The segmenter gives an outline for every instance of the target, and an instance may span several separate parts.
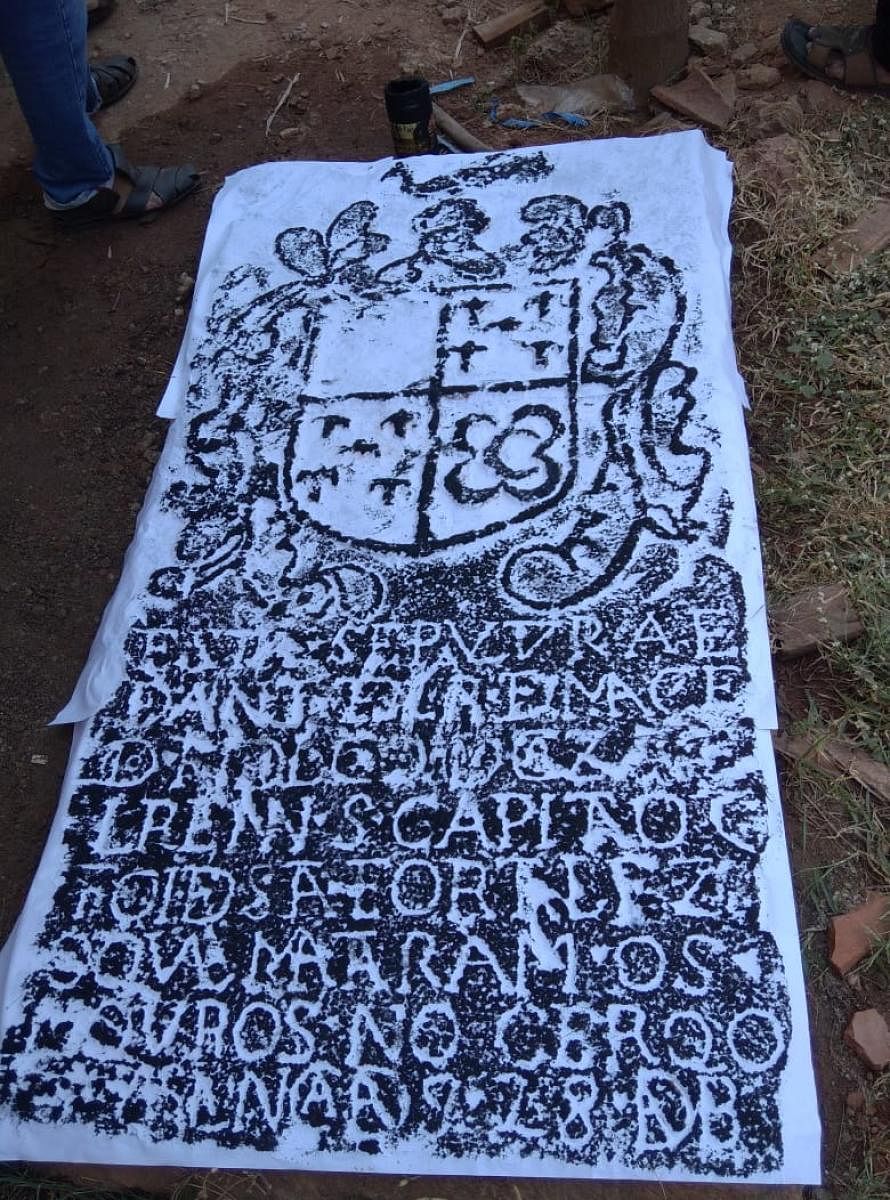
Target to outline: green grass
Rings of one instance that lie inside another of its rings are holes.
[[[890,760],[887,737],[890,706],[890,586],[887,559],[890,529],[890,335],[890,253],[879,254],[854,274],[832,279],[816,267],[814,256],[829,237],[855,220],[886,184],[886,145],[890,137],[890,118],[882,101],[859,104],[843,125],[838,140],[804,135],[806,164],[797,187],[776,196],[765,184],[742,180],[736,212],[738,345],[742,370],[753,396],[749,430],[758,471],[757,490],[769,594],[776,601],[809,584],[839,581],[847,583],[867,630],[863,638],[852,644],[822,650],[831,678],[828,692],[813,697],[823,721],[886,761]]]
[[[814,259],[821,247],[886,192],[890,119],[886,101],[857,101],[837,131],[802,133],[803,165],[794,184],[776,188],[773,181],[741,176],[734,215],[736,335],[741,370],[753,401],[749,422],[768,594],[774,603],[812,584],[842,582],[849,588],[866,633],[850,645],[828,645],[792,671],[795,731],[846,738],[879,761],[890,763],[890,587],[887,558],[890,541],[890,252],[875,256],[854,274],[833,278],[819,270]],[[846,1115],[829,1148],[826,1183],[833,1200],[890,1200],[890,1078],[868,1074],[842,1047],[841,1036],[851,1010],[875,1004],[884,1012],[890,987],[890,938],[880,938],[857,972],[863,992],[851,990],[828,969],[823,933],[831,915],[854,908],[868,888],[890,889],[890,811],[851,780],[832,778],[805,760],[786,772],[785,799],[799,824],[798,884],[804,919],[803,948],[814,1009],[826,1014],[831,1028],[827,1085],[842,1095],[864,1079],[865,1111]]]

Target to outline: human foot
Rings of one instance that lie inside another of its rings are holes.
[[[137,219],[171,207],[196,189],[200,181],[199,173],[191,165],[174,167],[134,166],[124,157],[120,145],[109,145],[115,170],[114,178],[110,186],[99,188],[89,200],[75,207],[54,211],[54,216],[69,227],[77,227],[109,220]]]
[[[119,55],[111,58],[96,61],[90,64],[90,70],[100,98],[102,111],[120,100],[130,91],[137,79],[139,72],[136,60],[130,56]]]
[[[852,90],[868,91],[890,96],[890,72],[876,60],[873,50],[874,26],[811,26],[799,19],[791,19],[784,27],[781,40],[784,53],[800,70],[814,78]]]

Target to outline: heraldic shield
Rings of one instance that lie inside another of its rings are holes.
[[[346,325],[322,329],[286,453],[284,474],[286,493],[300,516],[326,532],[360,545],[421,556],[450,545],[472,542],[539,515],[567,497],[576,475],[579,289],[575,279],[511,286],[500,283],[415,295],[410,307],[362,300]],[[354,364],[366,358],[371,340],[406,344],[406,367],[415,375],[398,390],[375,390],[374,363],[368,363],[369,391],[354,391]],[[416,377],[424,346],[429,348],[428,375]],[[353,391],[339,390],[339,377],[351,373]]]

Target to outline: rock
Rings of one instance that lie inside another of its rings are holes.
[[[769,617],[772,634],[771,645],[774,654],[781,659],[794,659],[815,651],[821,646],[833,642],[849,643],[864,634],[864,626],[853,604],[848,588],[843,583],[832,583],[803,589],[783,604],[772,608]],[[783,137],[798,145],[790,135],[781,135],[770,141],[774,144]]]
[[[731,57],[733,64],[739,66],[743,66],[757,55],[757,46],[752,42],[748,42],[741,45],[734,50]]]
[[[730,72],[726,72],[712,77],[712,81],[732,111],[734,111],[737,102],[738,94],[738,89],[736,79],[734,73]]]
[[[799,87],[799,94],[807,111],[815,114],[830,115],[842,115],[849,109],[849,96],[819,80],[808,79]]]
[[[187,99],[190,101],[194,101],[200,98],[203,94],[203,88],[200,82],[196,81],[191,84],[186,94]]]
[[[685,79],[677,84],[669,86],[658,86],[652,89],[651,95],[663,105],[700,124],[719,129],[725,128],[732,116],[733,106],[717,85],[698,68],[692,68]]]
[[[465,10],[461,5],[457,4],[444,7],[440,10],[440,17],[444,25],[451,27],[455,27],[463,25],[465,18]]]
[[[879,1071],[890,1065],[890,1030],[884,1017],[874,1008],[857,1012],[853,1017],[844,1035],[845,1041],[863,1060],[872,1070]]]
[[[704,0],[695,0],[690,9],[690,17],[693,23],[698,24],[706,22],[711,13],[711,5]]]
[[[781,74],[775,67],[771,67],[764,64],[756,63],[739,71],[736,76],[738,87],[743,90],[750,91],[756,91],[765,90],[774,86],[780,82]]]
[[[831,274],[845,274],[857,268],[869,258],[890,246],[890,200],[881,200],[871,207],[850,227],[836,237],[816,256],[816,262]]]
[[[798,180],[805,164],[805,151],[800,142],[790,134],[781,134],[760,141],[739,151],[735,158],[736,168],[742,176],[750,176],[773,188],[784,187]]]
[[[759,101],[752,107],[749,118],[751,132],[756,139],[764,139],[784,133],[793,133],[801,128],[804,118],[802,107],[795,97],[779,102]]]
[[[890,934],[890,895],[872,892],[867,895],[865,903],[845,914],[833,917],[829,923],[828,942],[831,964],[839,974],[844,975],[865,958],[873,948],[876,941]]]
[[[517,83],[516,91],[532,113],[540,113],[556,111],[590,115],[600,112],[612,112],[631,111],[635,103],[632,91],[619,77],[607,73],[575,80],[571,83],[557,87]]]
[[[728,35],[703,24],[698,24],[690,26],[688,35],[690,44],[698,51],[705,55],[728,52],[729,40]]]
[[[758,54],[762,56],[771,55],[781,50],[780,44],[781,30],[776,30],[763,37],[759,43],[757,48]]]
[[[657,114],[639,129],[639,134],[646,136],[676,132],[689,131],[692,127],[676,118],[673,114],[664,111]]]
[[[180,301],[191,295],[195,285],[195,280],[190,274],[183,272],[178,276],[177,297]]]
[[[865,1093],[860,1089],[849,1092],[846,1098],[846,1107],[849,1112],[853,1113],[861,1111],[865,1106]]]
[[[277,135],[280,140],[289,140],[300,135],[302,131],[300,127],[290,126],[279,130]]]

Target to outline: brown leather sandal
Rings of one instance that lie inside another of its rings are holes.
[[[835,86],[850,90],[865,91],[880,95],[890,96],[890,71],[885,71],[876,60],[872,48],[873,26],[812,26],[798,18],[786,22],[781,38],[783,51],[792,63],[809,76]],[[829,67],[839,64],[843,66],[843,76],[837,77],[829,72]]]

